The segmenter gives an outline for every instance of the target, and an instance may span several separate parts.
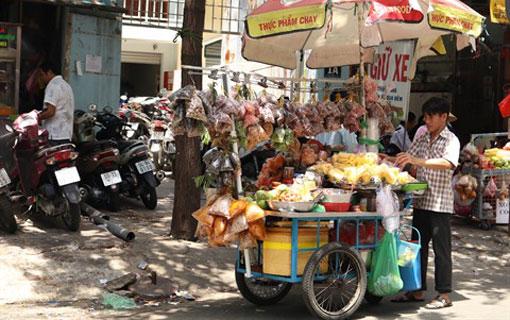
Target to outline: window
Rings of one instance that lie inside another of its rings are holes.
[[[182,28],[185,0],[125,0],[124,5],[128,12],[123,17],[123,24],[167,28],[177,30]],[[204,31],[212,33],[233,34],[241,34],[244,30],[244,21],[248,13],[254,8],[265,2],[265,0],[206,0]]]
[[[221,64],[221,58],[222,42],[223,41],[219,40],[217,41],[212,43],[205,46],[204,50],[205,64],[206,67],[216,66]]]

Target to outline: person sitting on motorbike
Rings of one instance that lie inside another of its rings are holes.
[[[49,135],[49,142],[52,146],[65,143],[69,143],[71,141],[73,126],[74,98],[72,89],[68,83],[59,75],[57,75],[58,70],[51,62],[47,61],[41,64],[40,69],[40,74],[42,79],[47,85],[45,90],[43,111],[40,113],[39,118],[42,122],[42,127],[48,131]]]

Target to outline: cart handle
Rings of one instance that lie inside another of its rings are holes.
[[[407,224],[403,224],[398,230],[396,235],[397,237],[397,241],[400,241],[400,236],[402,229],[406,227],[410,228],[416,232],[418,236],[418,243],[422,244],[421,243],[421,235],[418,229],[417,228]]]

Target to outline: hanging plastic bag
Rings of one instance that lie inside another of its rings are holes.
[[[421,235],[418,229],[409,225],[403,225],[398,231],[396,236],[398,265],[401,267],[411,267],[416,259],[417,255],[420,253],[421,245]],[[418,236],[419,241],[417,242],[407,241],[400,238],[403,228],[411,228]]]
[[[264,221],[263,219],[259,219],[249,224],[249,231],[255,239],[263,241],[264,240],[266,240],[266,230],[265,226]]]
[[[499,103],[499,107],[502,117],[505,117],[503,118],[510,116],[510,94],[509,94]]]
[[[493,178],[491,178],[489,182],[485,188],[483,194],[483,196],[487,197],[494,198],[498,189],[496,184]]]
[[[368,282],[367,288],[371,294],[382,297],[396,294],[403,288],[403,284],[397,262],[397,254],[396,241],[393,233],[386,232],[381,243],[377,246],[374,258],[372,259],[371,272]]]
[[[229,218],[229,210],[231,206],[232,202],[232,197],[228,194],[226,194],[217,199],[214,203],[209,209],[208,214],[211,215],[220,216],[224,217]]]
[[[399,212],[399,204],[398,199],[394,196],[390,185],[386,185],[377,189],[376,202],[376,206],[377,212],[383,216],[383,225],[386,230],[391,233],[395,231],[399,226],[400,221]]]

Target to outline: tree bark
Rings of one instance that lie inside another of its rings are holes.
[[[195,211],[200,208],[201,202],[201,190],[195,187],[193,178],[201,174],[200,138],[190,138],[186,135],[181,135],[176,137],[176,166],[174,174],[175,178],[175,192],[171,230],[170,234],[175,238],[190,240],[194,240],[197,221],[190,215]],[[185,0],[184,12],[181,59],[183,65],[202,66],[202,38],[204,26],[205,6],[205,0]],[[194,75],[192,81],[186,70],[182,70],[182,87],[190,84],[195,86],[198,90],[202,90],[202,79],[200,75]]]

